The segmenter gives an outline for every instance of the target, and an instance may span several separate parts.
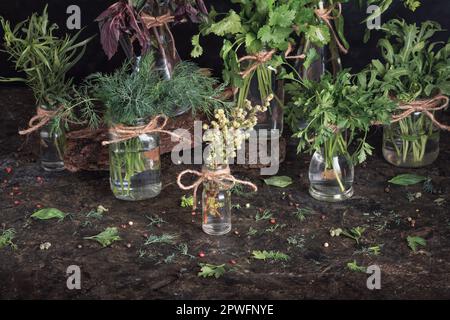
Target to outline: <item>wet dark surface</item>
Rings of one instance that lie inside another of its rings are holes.
[[[443,132],[439,159],[431,166],[411,172],[432,177],[435,194],[423,192],[422,185],[408,187],[388,186],[387,180],[398,174],[411,171],[389,166],[381,157],[380,132],[375,132],[372,138],[376,146],[375,155],[363,165],[356,168],[355,196],[347,202],[336,204],[321,203],[308,196],[307,172],[309,156],[294,157],[292,149],[279,174],[291,176],[295,183],[284,189],[270,187],[263,184],[258,170],[239,170],[236,176],[254,181],[260,190],[257,194],[233,195],[233,204],[242,207],[233,209],[233,232],[223,237],[208,236],[201,231],[200,216],[191,216],[190,210],[180,207],[180,197],[185,194],[175,183],[176,174],[189,167],[171,165],[169,156],[163,158],[163,192],[156,199],[133,203],[116,200],[110,192],[107,172],[45,173],[39,168],[34,151],[37,141],[32,137],[27,144],[16,134],[18,127],[23,128],[32,112],[33,99],[27,90],[3,88],[0,92],[0,107],[2,114],[0,121],[0,228],[15,228],[17,250],[6,248],[0,249],[0,298],[85,299],[91,298],[142,299],[200,299],[235,298],[313,299],[450,298],[450,218],[448,205],[450,181],[450,135]],[[382,273],[381,290],[369,291],[366,286],[367,274],[349,271],[346,264],[354,260],[361,266],[379,265]],[[105,249],[95,242],[82,239],[114,226],[118,228],[122,240]],[[39,206],[57,208],[72,215],[63,221],[33,221],[30,216]],[[276,250],[290,255],[288,262],[265,262],[250,258],[252,250]],[[198,277],[201,262],[227,265],[231,270],[218,279]],[[359,244],[345,237],[330,237],[330,228],[350,228],[363,225],[366,229]],[[66,289],[66,270],[69,265],[79,265],[82,271],[81,290]],[[160,244],[145,246],[145,235],[160,235],[164,233],[179,235],[174,245]],[[407,246],[406,236],[421,236],[427,240],[427,246],[415,255]],[[275,226],[268,220],[254,221],[259,208],[270,209],[279,226],[273,233],[266,229]],[[109,210],[101,220],[86,217],[87,213],[101,204]],[[383,245],[379,256],[365,254],[360,250],[375,245]],[[298,208],[311,208],[313,212],[300,221],[294,216]],[[157,226],[148,226],[151,216],[159,216],[167,222]],[[175,246],[185,243],[192,257],[181,255]],[[410,202],[407,193],[421,192],[421,197]],[[50,250],[40,250],[39,245],[46,242],[51,242]],[[247,236],[250,226],[258,231],[256,235]],[[288,244],[288,239],[295,239],[298,244]],[[199,252],[205,252],[205,258],[198,257]]]

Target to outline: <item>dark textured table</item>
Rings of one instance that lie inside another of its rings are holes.
[[[198,299],[235,298],[313,299],[322,298],[450,298],[450,225],[449,206],[450,170],[448,164],[450,157],[450,135],[442,133],[441,154],[433,166],[412,171],[432,178],[435,194],[426,193],[420,185],[408,187],[389,186],[387,180],[408,170],[392,167],[381,158],[380,132],[376,131],[371,138],[376,146],[375,155],[355,171],[355,196],[347,202],[331,204],[315,201],[308,194],[307,172],[309,156],[295,157],[293,147],[278,174],[291,176],[295,183],[284,189],[265,186],[257,170],[239,170],[238,177],[253,180],[261,190],[256,194],[233,194],[233,232],[223,237],[208,236],[201,231],[200,216],[191,216],[190,210],[179,207],[183,193],[175,183],[176,174],[189,166],[174,166],[166,156],[163,162],[163,192],[156,199],[133,203],[116,200],[109,191],[108,172],[45,173],[39,168],[33,151],[36,141],[30,138],[27,145],[16,133],[18,127],[23,128],[33,111],[33,100],[28,90],[3,87],[0,91],[0,105],[2,116],[0,120],[0,222],[3,228],[16,230],[16,251],[8,247],[0,249],[0,298],[67,298]],[[348,270],[347,263],[354,261],[360,266],[379,265],[381,269],[381,290],[369,291],[366,286],[367,274]],[[114,226],[118,228],[122,241],[102,249],[98,243],[82,239]],[[29,216],[39,207],[54,207],[71,214],[63,221],[33,221]],[[226,264],[227,271],[220,279],[198,277],[199,263]],[[330,228],[351,228],[358,226],[367,228],[359,244],[347,237],[330,237]],[[277,250],[290,256],[287,262],[262,261],[251,258],[253,250]],[[79,265],[82,273],[81,290],[68,290],[66,286],[66,270],[69,265]],[[144,246],[145,236],[165,234],[178,234],[175,243]],[[408,248],[406,238],[411,235],[424,237],[428,244],[415,254]],[[255,216],[260,209],[270,209],[279,227],[275,229],[269,220],[256,221]],[[109,209],[102,220],[88,219],[86,214],[100,204]],[[293,215],[300,207],[313,209],[302,221]],[[149,226],[151,216],[158,216],[167,222],[158,226]],[[369,255],[366,248],[381,244],[381,254]],[[189,256],[181,254],[177,247],[181,244],[187,245]],[[49,250],[40,250],[40,243],[51,242]],[[407,194],[421,192],[421,198],[411,199]],[[256,235],[247,235],[249,228],[257,229]]]

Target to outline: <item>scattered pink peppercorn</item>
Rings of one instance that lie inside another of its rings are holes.
[[[272,219],[274,218],[270,219],[270,223],[272,224],[276,224],[276,219]]]
[[[20,205],[20,201],[19,200],[15,200],[14,203],[16,205]]]
[[[207,255],[202,251],[200,251],[198,255],[200,258],[203,258]]]
[[[40,209],[41,207],[42,209],[42,205],[40,204],[36,204],[36,208]]]
[[[236,260],[233,259],[228,262],[232,265],[235,265],[237,263]]]
[[[9,174],[12,172],[12,168],[10,167],[6,167],[5,170],[6,173]]]

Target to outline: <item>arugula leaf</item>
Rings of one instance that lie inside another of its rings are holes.
[[[98,242],[104,247],[110,246],[113,242],[122,240],[120,236],[118,234],[118,229],[115,227],[108,227],[102,232],[96,235],[89,237],[84,237],[84,239],[89,240],[93,240]]]
[[[204,263],[200,263],[199,266],[201,267],[201,271],[198,273],[198,277],[208,278],[209,277],[214,277],[217,279],[223,275],[226,271],[225,266],[225,264],[219,265],[208,264]]]
[[[15,238],[16,234],[16,233],[15,229],[11,228],[10,229],[4,230],[0,233],[0,249],[5,248],[3,247],[10,246],[13,250],[17,249],[17,245],[13,243],[13,239]]]
[[[396,185],[407,186],[417,184],[421,182],[425,181],[429,178],[423,176],[412,174],[401,174],[389,180],[388,182]]]
[[[422,246],[425,247],[426,245],[426,240],[418,236],[408,236],[407,238],[407,242],[410,249],[415,253],[417,252],[417,250],[418,246]]]
[[[361,266],[359,266],[355,260],[352,262],[348,262],[347,264],[347,268],[352,271],[356,272],[360,272],[365,273],[367,269],[368,268]]]
[[[267,179],[263,179],[264,183],[270,186],[274,186],[282,188],[284,188],[288,186],[293,183],[292,178],[291,178],[287,176],[275,176]]]
[[[291,258],[289,256],[285,254],[278,251],[265,251],[267,250],[261,251],[255,250],[252,252],[252,256],[254,259],[261,260],[272,260],[283,261],[287,261]]]
[[[56,218],[60,220],[63,220],[66,216],[66,214],[59,210],[54,208],[46,208],[38,211],[32,214],[31,217],[32,218],[40,220],[47,220]]]

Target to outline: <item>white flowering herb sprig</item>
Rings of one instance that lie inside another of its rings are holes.
[[[237,105],[227,112],[223,109],[216,109],[214,116],[215,120],[211,121],[210,125],[206,124],[202,127],[205,131],[203,137],[203,141],[209,144],[206,151],[207,153],[206,161],[208,165],[215,166],[221,165],[229,163],[229,159],[236,158],[238,149],[240,150],[243,142],[250,137],[250,131],[254,128],[257,123],[257,112],[266,112],[270,104],[274,97],[271,93],[265,100],[262,105],[253,106],[249,100],[245,101],[244,106],[241,107]]]

